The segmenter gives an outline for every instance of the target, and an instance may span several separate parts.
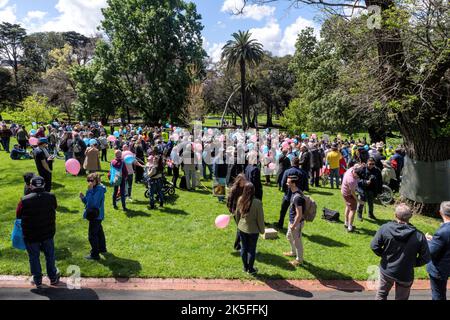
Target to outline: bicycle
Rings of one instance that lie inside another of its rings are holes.
[[[377,196],[377,198],[382,204],[386,206],[392,203],[392,202],[394,198],[394,194],[391,188],[388,186],[384,184],[383,184],[382,188],[382,192]]]

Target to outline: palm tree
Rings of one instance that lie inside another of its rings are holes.
[[[238,33],[233,33],[233,40],[229,40],[223,48],[222,51],[222,58],[227,60],[227,68],[230,69],[239,64],[240,69],[241,85],[242,118],[242,124],[244,131],[247,127],[247,123],[246,119],[247,111],[246,78],[246,65],[257,65],[263,60],[264,53],[262,44],[251,38],[251,33],[248,31],[238,31]]]

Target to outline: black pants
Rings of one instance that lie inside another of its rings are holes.
[[[43,172],[39,172],[39,175],[43,178],[45,182],[45,186],[44,188],[46,192],[51,192],[52,184],[52,174],[47,171]]]
[[[366,201],[368,205],[368,212],[369,216],[373,216],[374,206],[374,201],[375,195],[373,191],[367,190],[364,194],[364,198],[361,198],[359,195],[360,200]],[[364,204],[362,205],[358,203],[357,210],[359,218],[360,217],[362,217]]]
[[[107,149],[105,148],[106,149],[102,149],[101,152],[101,161],[103,161],[107,162]]]
[[[167,174],[168,176],[172,176],[172,168],[171,167],[167,167]]]
[[[316,185],[314,186],[319,187],[320,175],[320,168],[317,169],[313,168],[311,170],[311,185]]]
[[[446,296],[447,288],[447,284],[448,278],[443,277],[439,279],[434,277],[430,275],[430,280],[432,295],[432,300],[447,300]]]
[[[75,156],[75,159],[79,161],[81,168],[80,166],[80,171],[78,175],[78,176],[82,176],[86,174],[86,172],[84,168],[83,167],[84,162],[85,158],[84,154],[83,156]]]
[[[27,145],[27,141],[25,140],[19,140],[18,143],[23,149],[24,150],[26,151]]]
[[[279,220],[278,224],[279,228],[283,228],[284,224],[284,220],[288,209],[289,209],[290,205],[290,201],[283,197],[283,199],[281,207]]]
[[[241,257],[243,262],[244,270],[251,272],[254,271],[254,264],[256,256],[256,251],[257,243],[259,235],[257,234],[250,234],[240,231],[241,247]]]
[[[90,244],[91,246],[91,256],[94,257],[99,257],[99,253],[105,253],[106,251],[106,242],[101,220],[92,220],[94,221],[89,221],[89,236],[88,234]]]
[[[241,248],[240,240],[239,229],[237,229],[234,245],[234,249],[236,250],[240,250]],[[237,224],[237,219],[235,215],[234,218]]]
[[[175,188],[177,187],[177,183],[179,176],[179,167],[177,166],[173,166],[173,175],[172,182]]]
[[[140,183],[143,179],[144,172],[144,168],[140,167],[141,166],[136,166],[135,171],[135,183]],[[142,159],[138,159],[137,157],[137,160],[143,161]]]

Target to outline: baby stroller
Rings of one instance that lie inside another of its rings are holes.
[[[175,189],[174,185],[165,178],[165,176],[163,176],[163,194],[166,196],[171,196],[175,195]],[[145,173],[144,176],[143,181],[146,187],[145,196],[148,200],[150,198],[149,181],[149,179]]]

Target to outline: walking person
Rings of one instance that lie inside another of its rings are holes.
[[[258,271],[254,266],[256,255],[256,250],[259,234],[265,234],[264,215],[263,207],[261,201],[255,197],[255,189],[252,183],[248,182],[244,185],[242,196],[240,196],[237,203],[236,216],[241,244],[241,256],[243,264],[243,271],[253,275]]]
[[[128,172],[123,159],[122,158],[122,152],[119,150],[115,150],[115,159],[111,161],[110,167],[110,171],[111,183],[114,187],[113,195],[112,196],[113,206],[115,210],[118,210],[117,203],[117,196],[120,189],[120,195],[122,206],[123,211],[127,211],[126,204],[125,199],[126,201],[126,192],[125,188],[127,176],[128,176]],[[115,184],[113,180],[117,180]]]
[[[101,170],[101,168],[99,156],[98,143],[97,141],[93,142],[92,140],[96,140],[94,139],[90,140],[92,141],[91,145],[86,149],[85,154],[85,161],[83,165],[83,168],[90,173],[94,173]]]
[[[47,149],[48,143],[47,138],[40,138],[38,143],[38,147],[34,149],[33,153],[36,166],[37,170],[39,174],[45,181],[45,191],[50,193],[52,186],[52,173],[54,157],[50,155]]]
[[[29,259],[30,267],[33,278],[33,283],[37,289],[42,289],[42,270],[40,260],[40,252],[43,251],[46,262],[46,269],[51,285],[59,284],[60,274],[56,266],[55,258],[54,239],[56,231],[56,217],[57,201],[55,195],[45,191],[45,180],[41,177],[37,176],[32,178],[30,183],[31,193],[22,198],[17,207],[16,213],[17,219],[21,219],[24,240]]]
[[[228,196],[227,203],[227,207],[230,213],[233,214],[236,224],[239,224],[237,219],[236,214],[237,203],[240,196],[242,196],[245,185],[248,182],[245,177],[245,174],[241,173],[234,180],[233,184],[230,189]],[[234,245],[234,249],[239,251],[241,249],[239,233],[239,229],[237,229]]]
[[[104,219],[104,208],[105,194],[107,190],[105,186],[101,184],[101,176],[97,173],[92,173],[87,176],[88,188],[86,195],[80,192],[80,200],[84,203],[85,207],[83,218],[89,221],[89,226],[88,237],[91,247],[91,251],[89,255],[84,258],[89,260],[99,260],[100,258],[99,254],[107,252],[105,236],[103,231],[102,222]]]
[[[443,223],[433,236],[426,234],[431,257],[431,261],[427,265],[427,269],[430,279],[432,295],[432,300],[447,300],[446,296],[448,279],[450,275],[450,201],[447,201],[440,204],[440,214],[443,220]]]
[[[354,232],[355,229],[353,225],[354,220],[354,216],[357,209],[357,205],[360,200],[358,198],[356,194],[356,190],[359,180],[359,176],[361,169],[359,165],[355,165],[346,172],[343,179],[341,189],[341,193],[345,202],[346,207],[345,210],[345,219],[344,226],[348,232]]]
[[[395,300],[409,300],[410,292],[414,279],[414,268],[423,266],[430,261],[430,253],[425,235],[409,223],[412,216],[412,211],[406,204],[400,204],[395,209],[395,221],[389,222],[381,226],[371,243],[371,248],[376,255],[381,257],[380,270],[380,282],[376,297],[377,300],[386,300],[392,287],[395,285]]]
[[[128,175],[126,181],[126,193],[127,201],[132,202],[133,202],[132,195],[133,179],[135,172],[134,168],[140,167],[143,171],[145,169],[145,165],[141,164],[137,159],[132,163],[125,163],[126,169],[127,167]],[[123,151],[129,151],[129,147],[126,145],[123,146]]]
[[[358,218],[361,222],[363,219],[363,210],[366,201],[368,205],[368,215],[370,219],[376,219],[374,212],[374,201],[378,194],[382,193],[382,176],[380,171],[375,164],[375,160],[371,157],[367,162],[367,167],[365,164],[361,169],[361,173],[360,175],[357,189],[359,202],[357,208]]]
[[[299,177],[295,175],[288,177],[287,181],[287,185],[291,192],[292,192],[289,219],[289,225],[288,230],[286,236],[291,246],[291,251],[283,254],[284,256],[291,257],[296,257],[296,259],[289,262],[292,266],[297,267],[303,263],[303,254],[302,231],[304,224],[305,219],[304,219],[303,215],[305,207],[305,200],[296,183]]]

